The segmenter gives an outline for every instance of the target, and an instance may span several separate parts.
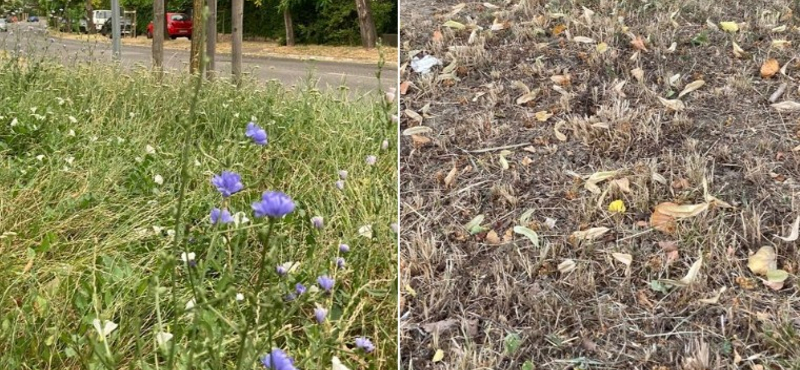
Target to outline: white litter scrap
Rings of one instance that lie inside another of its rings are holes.
[[[442,65],[442,61],[435,57],[431,55],[426,55],[422,58],[414,57],[410,64],[413,70],[418,73],[425,74],[429,73],[432,68],[437,65]]]

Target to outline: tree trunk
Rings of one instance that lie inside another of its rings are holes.
[[[153,67],[160,81],[163,76],[163,50],[166,23],[165,20],[165,0],[154,0],[153,10],[154,18],[152,53],[153,61]]]
[[[232,61],[232,73],[237,86],[241,84],[242,62],[243,12],[243,4],[244,0],[232,0],[231,24],[232,28],[231,32],[232,40],[231,39],[232,47],[231,57]]]
[[[293,29],[293,25],[292,18],[289,8],[285,8],[283,13],[286,32],[286,46],[295,46],[295,38]]]
[[[192,21],[193,24],[190,54],[190,74],[201,73],[200,68],[201,48],[203,27],[202,18],[203,9],[205,1],[203,0],[193,0]]]
[[[93,9],[92,0],[86,0],[86,5],[85,5],[87,17],[87,24],[86,26],[87,30],[86,30],[88,34],[95,34],[96,32],[96,27],[93,22]]]
[[[376,46],[377,36],[374,22],[372,18],[371,9],[369,3],[370,0],[355,0],[357,8],[362,40],[362,45],[366,48],[373,48]]]
[[[207,5],[209,9],[209,15],[206,26],[206,36],[207,40],[206,51],[208,58],[208,62],[206,66],[206,77],[213,80],[215,67],[216,40],[217,36],[217,0],[207,0]]]

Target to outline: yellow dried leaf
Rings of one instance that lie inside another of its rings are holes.
[[[463,24],[452,20],[449,20],[442,25],[445,27],[461,30],[466,28],[467,27]]]
[[[605,42],[601,42],[596,46],[596,50],[599,54],[603,54],[604,53],[608,50],[608,46]]]
[[[754,274],[766,276],[769,271],[777,269],[777,257],[774,249],[768,245],[760,248],[757,252],[748,258],[748,267]]]
[[[720,22],[720,28],[725,31],[727,32],[734,33],[738,31],[739,27],[737,23],[735,22]]]
[[[779,238],[787,242],[793,242],[797,240],[800,235],[800,216],[798,216],[794,222],[791,227],[790,235],[786,237],[776,236]]]
[[[609,212],[618,213],[625,213],[626,209],[626,207],[623,201],[618,199],[613,201],[609,204],[608,209]]]
[[[416,291],[409,285],[407,283],[404,288],[405,288],[407,294],[413,297],[416,297],[417,295]]]
[[[444,357],[444,353],[443,350],[439,349],[437,349],[432,359],[432,362],[436,363],[442,361]]]
[[[548,121],[546,120],[553,116],[554,115],[546,111],[540,111],[535,113],[535,116],[538,121],[543,122]]]
[[[659,101],[666,107],[674,111],[682,111],[686,108],[684,104],[681,100],[677,99],[667,99],[660,97],[658,97]]]
[[[567,259],[558,265],[558,269],[563,275],[572,271],[576,268],[576,264],[574,260],[570,259]]]

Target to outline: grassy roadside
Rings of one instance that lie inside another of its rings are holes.
[[[671,1],[536,1],[465,3],[458,1],[411,0],[401,10],[402,62],[430,55],[443,61],[428,74],[401,67],[401,84],[409,87],[401,102],[402,130],[410,130],[401,147],[401,285],[406,287],[401,298],[401,361],[407,369],[797,369],[800,360],[800,301],[797,280],[800,250],[791,235],[800,211],[800,116],[795,102],[800,101],[796,47],[800,40],[797,2]],[[767,275],[751,263],[760,257],[783,275]],[[694,211],[676,215],[674,203]]]
[[[381,57],[377,49],[370,50],[355,46],[297,45],[293,47],[282,46],[272,41],[243,41],[243,52],[244,56],[263,57],[275,57],[301,59],[307,59],[314,58],[335,61],[348,61],[367,64],[377,64]],[[92,35],[68,33],[50,31],[51,35],[58,38],[110,44],[110,40],[100,35]],[[173,40],[165,40],[164,49],[190,51],[191,41],[183,37]],[[136,38],[126,37],[122,39],[122,45],[145,46],[150,47],[153,41],[143,36],[137,36]],[[220,35],[220,40],[217,45],[217,52],[223,54],[229,54],[231,50],[230,35]],[[384,49],[386,64],[396,66],[398,54],[397,48],[388,47]]]
[[[256,368],[256,357],[282,347],[301,368],[329,366],[334,355],[351,368],[387,369],[396,367],[396,251],[391,224],[396,222],[396,148],[381,149],[383,140],[396,136],[381,95],[368,95],[353,102],[345,92],[322,93],[308,87],[285,92],[278,84],[249,84],[238,91],[225,83],[206,85],[199,96],[196,122],[186,127],[193,90],[187,77],[173,77],[159,85],[144,71],[125,72],[97,64],[67,68],[27,55],[25,62],[7,56],[0,60],[0,162],[0,368],[76,369],[91,368],[165,368],[166,346],[158,344],[159,333],[173,333],[179,364],[211,369],[233,368],[238,357],[241,323],[252,316],[258,322],[247,335],[246,368]],[[293,198],[297,209],[277,222],[270,244],[265,238],[266,220],[255,217],[250,207],[267,190],[280,190]],[[191,131],[183,218],[189,220],[182,246],[172,246],[177,234],[174,220],[180,188],[183,126]],[[245,189],[224,201],[209,180],[224,170],[240,173]],[[240,223],[211,227],[208,214],[213,207],[228,207]],[[262,148],[245,137],[245,125],[252,119],[267,131],[270,143]],[[324,294],[316,279],[324,274],[336,279],[332,295]],[[377,348],[369,355],[355,346],[355,337],[369,337]],[[276,266],[292,261],[300,264],[284,276],[276,273]],[[263,291],[252,292],[263,263],[266,272]],[[326,321],[319,325],[315,320],[315,305],[328,310]],[[318,230],[311,226],[311,216],[323,216],[325,226]],[[93,326],[94,319],[113,329],[104,336]],[[335,186],[341,170],[349,171],[342,191]],[[298,282],[309,290],[289,302]],[[188,265],[180,260],[182,253],[194,253],[196,261]],[[374,166],[364,162],[370,154],[378,157]],[[350,253],[339,251],[341,243],[350,245]],[[345,266],[337,266],[337,257],[345,258]]]

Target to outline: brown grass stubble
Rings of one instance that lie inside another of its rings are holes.
[[[465,64],[459,81],[451,86],[405,70],[402,80],[410,79],[418,86],[403,98],[403,109],[421,110],[428,103],[430,116],[422,124],[433,128],[432,143],[419,147],[405,136],[401,158],[402,279],[417,295],[405,294],[401,313],[411,312],[401,324],[402,362],[415,368],[517,368],[527,359],[543,368],[567,368],[570,359],[586,358],[594,368],[719,368],[735,368],[734,361],[760,355],[753,363],[779,366],[800,358],[798,337],[773,333],[800,327],[798,295],[793,282],[778,293],[766,289],[746,268],[747,253],[775,242],[774,233],[785,234],[796,212],[800,156],[790,150],[797,145],[798,116],[774,112],[764,100],[786,79],[760,80],[757,68],[768,55],[786,64],[792,51],[769,49],[769,37],[744,35],[736,39],[754,58],[741,60],[732,57],[730,35],[708,30],[708,45],[692,46],[690,40],[705,29],[705,20],[734,20],[758,26],[756,14],[786,5],[758,6],[728,2],[683,2],[679,29],[669,25],[670,8],[622,9],[631,32],[649,37],[648,51],[632,62],[629,40],[615,33],[608,2],[590,5],[596,13],[593,28],[580,23],[580,9],[562,4],[560,11],[571,15],[570,32],[608,42],[610,51],[600,57],[592,53],[592,47],[563,40],[563,36],[538,36],[534,40],[520,28],[498,32]],[[430,40],[434,28],[445,21],[424,13],[426,8],[439,15],[451,11],[444,3],[420,4],[418,15],[402,10],[403,38],[413,50],[428,50],[448,64],[447,47],[466,45],[469,32],[444,30],[441,44]],[[717,209],[680,224],[675,235],[665,235],[636,224],[647,220],[654,205],[663,201],[702,202],[704,176],[715,196],[738,206],[733,210]],[[533,226],[549,249],[547,257],[520,237],[498,246],[484,242],[485,233],[470,237],[462,226],[478,214],[486,214],[486,223],[502,237],[525,210],[535,208]],[[584,174],[620,168],[631,183],[632,194],[611,190],[603,204],[567,171]],[[681,85],[702,77],[707,85],[683,98],[688,108],[679,114],[666,111],[655,96],[664,96],[668,76],[682,73]],[[647,288],[650,280],[682,277],[700,254],[705,262],[696,284],[664,295]],[[567,240],[572,231],[595,226],[609,226],[613,231],[597,242],[572,246]],[[535,151],[513,150],[508,171],[499,168],[497,151],[475,153],[471,151],[528,142]],[[521,93],[511,86],[516,79],[543,91],[538,101],[523,108],[513,102]],[[800,258],[795,244],[779,243],[779,266],[796,271]],[[518,22],[546,13],[541,4],[532,2],[509,17]],[[512,331],[524,338],[521,349],[512,355],[503,354],[503,338]],[[680,259],[668,264],[658,241],[678,240]],[[572,77],[565,96],[553,90],[550,76],[567,72]],[[607,202],[623,198],[629,211],[619,219],[608,216]],[[486,23],[486,11],[473,3],[455,17],[463,22],[465,13]],[[611,252],[631,253],[634,261],[630,273],[610,256]],[[567,257],[576,260],[578,269],[564,276],[555,267]],[[452,318],[457,324],[448,329],[430,332],[423,326]],[[712,297],[722,286],[729,288],[717,304],[701,304],[697,300]],[[553,124],[565,120],[566,143],[554,138]],[[550,110],[556,114],[543,124],[531,116],[538,110]],[[454,164],[460,173],[449,188],[443,181]],[[445,350],[443,366],[430,363],[436,348]],[[646,72],[641,84],[629,72],[638,66]],[[543,226],[545,216],[558,220],[554,229]],[[680,44],[675,54],[664,52],[674,40]],[[592,129],[592,123],[608,122],[608,130]],[[653,171],[667,178],[667,185],[653,180]],[[627,80],[621,94],[612,87],[621,80]],[[561,21],[548,20],[541,28],[550,29]],[[795,33],[780,36],[797,43]],[[404,117],[404,128],[417,124]],[[476,92],[488,92],[473,103]],[[799,99],[794,92],[783,99]],[[775,181],[774,173],[788,180]],[[526,155],[532,163],[521,165]]]

